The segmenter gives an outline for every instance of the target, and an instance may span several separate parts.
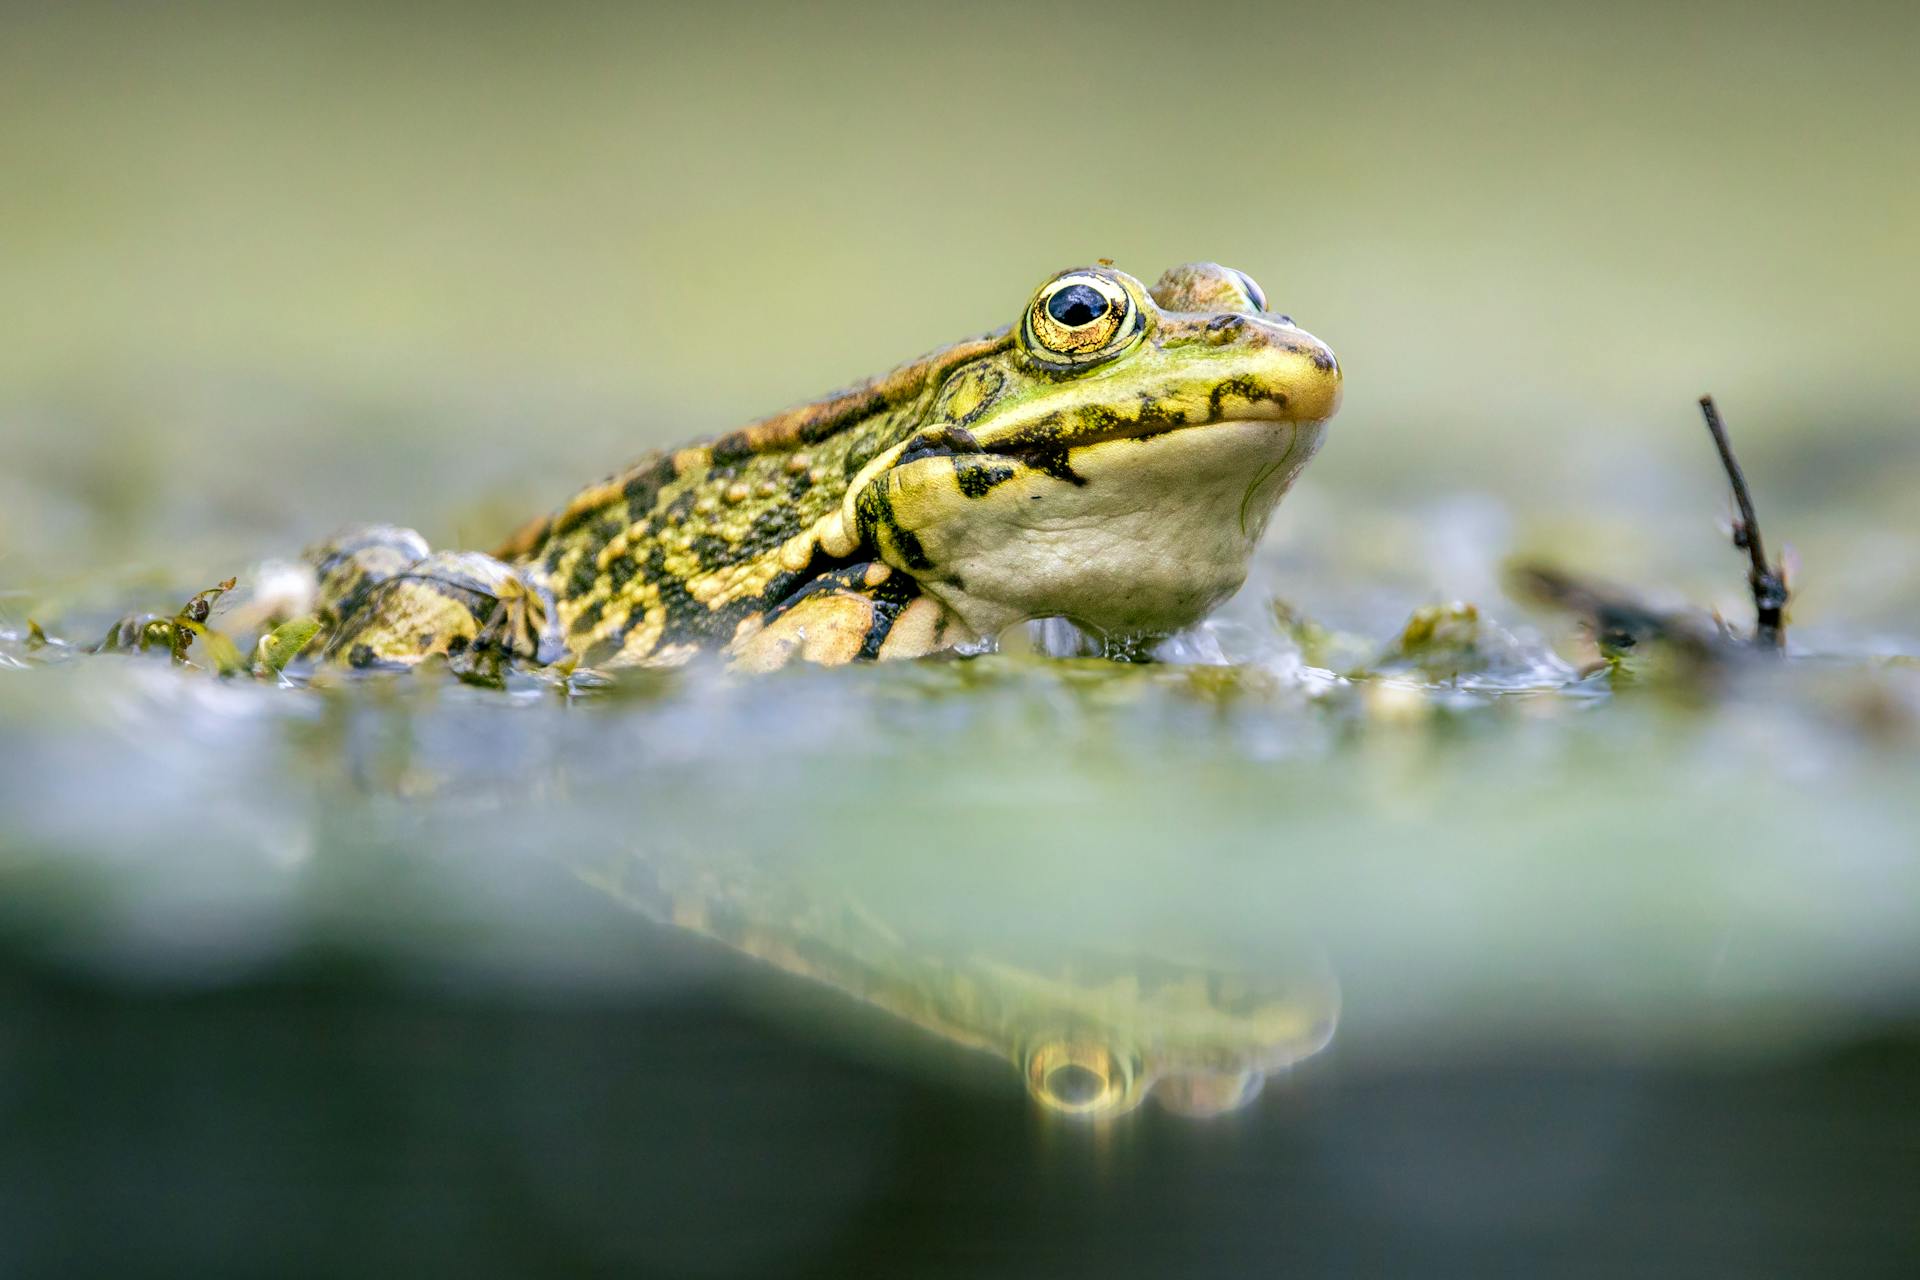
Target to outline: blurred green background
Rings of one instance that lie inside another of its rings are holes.
[[[1920,758],[1920,360],[1919,5],[939,5],[0,4],[0,640],[0,1274],[361,1273],[916,1274],[1355,1274],[1916,1274],[1920,1138],[1914,762]],[[998,657],[731,681],[701,667],[580,701],[417,682],[292,690],[105,658],[18,672],[26,616],[80,642],[137,599],[156,606],[360,519],[412,522],[438,544],[481,546],[646,448],[716,432],[1009,319],[1048,272],[1103,256],[1144,277],[1196,257],[1238,265],[1344,359],[1348,398],[1323,453],[1279,512],[1246,592],[1157,667]],[[1220,1127],[1143,1109],[1129,1128],[1067,1132],[1033,1118],[1009,1062],[921,1044],[749,962],[644,922],[575,882],[582,863],[677,854],[765,858],[768,883],[970,935],[987,957],[1025,930],[1147,957],[1200,941],[1263,973],[1291,927],[1325,948],[1346,1002],[1335,1045]],[[1794,661],[1700,689],[1572,678],[1499,589],[1504,557],[1540,553],[1747,620],[1742,565],[1715,526],[1727,497],[1693,400],[1712,390],[1729,416],[1771,540],[1800,549],[1793,644],[1851,661]],[[1379,644],[1422,602],[1464,596],[1483,605],[1483,679],[1393,683],[1309,673],[1268,607],[1272,599]]]
[[[1809,552],[1802,619],[1920,599],[1920,534],[1905,498],[1919,462],[1913,298],[1920,290],[1919,11],[1910,5],[1227,4],[967,6],[8,5],[0,52],[0,587],[43,585],[134,563],[216,576],[360,518],[412,521],[437,541],[481,543],[647,447],[721,430],[1009,318],[1046,272],[1103,255],[1142,276],[1200,256],[1237,264],[1344,358],[1348,403],[1280,538],[1417,510],[1379,554],[1389,562],[1435,493],[1485,493],[1516,521],[1505,543],[1571,549],[1620,571],[1699,551],[1692,588],[1740,592],[1710,528],[1723,500],[1692,399],[1719,394],[1771,517]]]

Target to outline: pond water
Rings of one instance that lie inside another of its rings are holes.
[[[153,1247],[192,1265],[232,1255],[338,1260],[335,1229],[387,1259],[589,1260],[679,1271],[866,1267],[900,1247],[1045,1271],[1070,1258],[1186,1257],[1198,1229],[1224,1257],[1396,1268],[1439,1231],[1449,1260],[1566,1260],[1601,1243],[1629,1266],[1636,1232],[1755,1261],[1789,1250],[1910,1248],[1918,1052],[1920,668],[1866,645],[1734,665],[1711,681],[1576,669],[1514,604],[1500,600],[1428,668],[1375,663],[1393,629],[1341,673],[1312,661],[1370,648],[1363,633],[1310,643],[1276,619],[1271,588],[1307,567],[1270,554],[1235,604],[1143,665],[1057,655],[1083,642],[1054,624],[973,659],[741,678],[705,664],[569,692],[529,679],[491,690],[431,676],[317,688],[217,678],[150,656],[71,655],[10,641],[0,695],[7,1025],[0,1046],[10,1262],[34,1271],[73,1248],[67,1204],[96,1204],[150,1225],[87,1246],[99,1266]],[[1730,1199],[1713,1217],[1669,1202],[1681,1182],[1708,1178]],[[935,1206],[953,1203],[992,1239],[970,1240]],[[1539,620],[1577,662],[1565,626]]]

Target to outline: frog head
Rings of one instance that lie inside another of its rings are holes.
[[[1305,952],[1282,967],[1257,973],[1139,955],[1106,957],[1103,977],[1088,970],[1084,961],[1027,969],[991,963],[993,981],[1008,997],[1014,1055],[1031,1097],[1047,1111],[1077,1119],[1099,1120],[1126,1113],[1150,1095],[1164,1109],[1192,1117],[1208,1117],[1241,1108],[1258,1093],[1268,1076],[1321,1050],[1333,1036],[1339,1009],[1338,987],[1329,971]]]
[[[1208,262],[1168,270],[1151,290],[1131,275],[1102,265],[1054,274],[1033,294],[1002,343],[948,370],[926,401],[918,429],[867,465],[848,492],[843,520],[982,636],[1035,617],[1063,616],[1111,635],[1160,635],[1196,621],[1238,588],[1273,508],[1314,453],[1340,400],[1341,372],[1331,349],[1281,315],[1270,313],[1261,289],[1243,273]]]
[[[769,934],[730,936],[733,945],[851,993],[944,1040],[1008,1057],[1042,1111],[1076,1121],[1108,1121],[1130,1112],[1150,1097],[1165,1110],[1201,1119],[1236,1110],[1254,1099],[1269,1076],[1319,1052],[1334,1035],[1339,1012],[1339,987],[1320,957],[1307,948],[1258,970],[1141,950],[1086,950],[1024,947],[1007,938],[915,938],[844,927],[831,951],[814,934],[807,949],[767,946]]]

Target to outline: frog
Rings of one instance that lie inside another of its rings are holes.
[[[1237,965],[1199,951],[1109,945],[1093,948],[1021,939],[996,930],[941,931],[893,919],[833,879],[745,859],[638,849],[614,855],[557,854],[576,878],[643,918],[748,958],[756,976],[825,988],[934,1042],[1003,1059],[1040,1112],[1070,1122],[1107,1123],[1128,1115],[1150,1099],[1160,1110],[1192,1120],[1207,1120],[1249,1107],[1270,1079],[1323,1051],[1336,1034],[1341,1010],[1340,986],[1323,953],[1303,939],[1266,938],[1260,967]]]
[[[1319,448],[1342,397],[1342,368],[1328,345],[1269,307],[1265,293],[1247,273],[1209,261],[1173,266],[1150,287],[1105,261],[1050,274],[1007,326],[948,345],[883,374],[695,444],[650,453],[516,531],[491,553],[432,550],[416,531],[387,524],[350,529],[307,552],[322,663],[356,669],[396,669],[443,657],[465,669],[672,666],[714,652],[744,671],[767,672],[797,660],[828,666],[919,657],[986,645],[1016,623],[1055,617],[1135,647],[1194,624],[1239,589],[1274,508]]]

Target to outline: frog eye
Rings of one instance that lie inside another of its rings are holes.
[[[1246,273],[1234,270],[1244,289],[1247,297],[1257,311],[1264,312],[1268,310],[1268,300],[1262,288]]]
[[[1026,1077],[1029,1093],[1050,1110],[1077,1117],[1094,1117],[1126,1110],[1138,1100],[1134,1087],[1136,1073],[1130,1063],[1101,1043],[1086,1041],[1060,1040],[1041,1044],[1027,1054]]]
[[[1071,271],[1052,279],[1038,291],[1028,309],[1022,330],[1027,350],[1047,364],[1083,364],[1112,357],[1142,331],[1144,320],[1129,291],[1118,280],[1094,271]]]

